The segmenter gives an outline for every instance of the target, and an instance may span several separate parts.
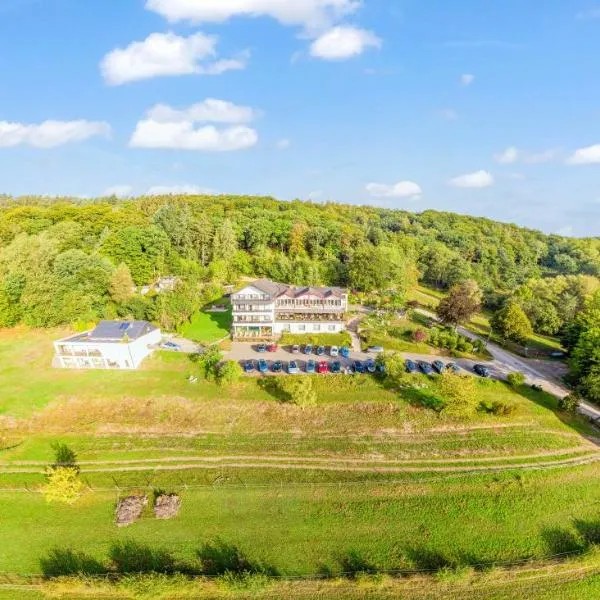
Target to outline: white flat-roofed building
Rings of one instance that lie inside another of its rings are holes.
[[[348,305],[348,293],[346,289],[331,287],[312,287],[292,286],[261,279],[248,285],[231,296],[233,311],[233,338],[262,338],[277,337],[286,332],[297,334],[308,333],[337,333],[344,330]]]
[[[54,342],[55,354],[53,365],[60,368],[87,369],[137,369],[143,360],[152,353],[155,347],[160,343],[162,336],[160,329],[146,321],[101,321],[94,330],[76,334]]]

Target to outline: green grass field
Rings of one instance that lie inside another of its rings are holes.
[[[509,417],[478,413],[467,419],[455,419],[426,408],[422,399],[438,395],[438,379],[415,375],[408,387],[398,391],[376,377],[314,376],[317,405],[305,408],[280,402],[269,378],[246,378],[229,388],[201,378],[197,385],[188,384],[187,376],[199,368],[188,357],[175,353],[157,353],[137,372],[51,370],[52,342],[65,331],[0,331],[0,516],[0,540],[0,573],[41,574],[44,559],[54,548],[75,549],[108,569],[116,568],[108,555],[116,543],[134,541],[143,557],[164,549],[163,557],[194,573],[199,569],[197,550],[218,538],[245,555],[249,563],[285,576],[332,575],[351,569],[381,572],[393,569],[461,569],[473,564],[528,559],[545,560],[561,551],[588,550],[593,532],[600,531],[600,455],[594,430],[581,419],[559,414],[553,396],[526,388],[514,390],[500,381],[476,380],[480,401],[499,400],[517,407]],[[401,581],[371,577],[360,581],[346,579],[322,584],[264,581],[257,587],[206,582],[212,597],[313,597],[317,591],[323,598],[414,597],[434,584],[450,598],[477,598],[474,584],[456,592],[461,582],[444,583],[435,578],[420,586],[399,589]],[[53,442],[66,443],[76,452],[86,491],[73,506],[47,503],[40,492],[45,466],[53,462]],[[155,488],[182,495],[182,510],[174,520],[158,521],[148,506],[141,520],[128,528],[116,528],[113,518],[117,497],[137,491],[151,495]],[[101,592],[103,597],[150,597],[152,586],[122,584]],[[165,597],[193,597],[192,582],[164,580]],[[571,593],[597,589],[595,578],[569,582]],[[29,591],[61,597],[59,581]]]

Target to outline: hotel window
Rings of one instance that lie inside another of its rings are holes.
[[[319,324],[315,324],[313,327],[313,331],[316,332],[320,332],[321,330],[321,325]]]
[[[329,325],[328,328],[330,332],[335,332],[336,329],[335,325]]]
[[[306,331],[306,326],[304,325],[299,325],[298,328],[299,331],[304,332]]]

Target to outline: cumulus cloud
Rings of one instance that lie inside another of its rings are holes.
[[[184,122],[188,121],[199,122],[232,123],[247,123],[253,120],[258,116],[258,112],[252,108],[235,104],[231,102],[212,98],[207,98],[203,102],[194,104],[185,109],[176,109],[164,104],[158,104],[148,110],[147,117],[158,122]]]
[[[96,122],[83,120],[69,121],[60,121],[48,120],[38,124],[27,124],[15,122],[0,121],[0,147],[12,147],[22,145],[27,145],[39,148],[52,148],[70,143],[79,142],[98,136],[108,138],[111,133],[111,126],[105,122]]]
[[[145,193],[150,196],[171,195],[213,195],[217,193],[216,191],[212,189],[190,184],[178,184],[174,185],[153,186]]]
[[[191,74],[206,75],[218,75],[226,71],[245,68],[248,58],[247,52],[236,59],[217,59],[216,47],[218,38],[200,32],[185,38],[171,32],[167,33],[152,33],[143,41],[135,41],[125,48],[118,48],[108,53],[100,62],[100,70],[106,82],[110,85],[119,85],[129,82],[161,76],[171,76]]]
[[[253,128],[239,124],[251,120],[257,112],[247,107],[238,106],[226,101],[208,99],[203,102],[182,110],[174,109],[166,105],[156,105],[147,112],[146,118],[138,122],[130,141],[130,147],[196,150],[200,151],[221,152],[240,150],[254,146],[258,140],[258,134]],[[229,127],[218,127],[214,125],[206,125],[206,123],[239,123]]]
[[[417,199],[422,193],[422,189],[417,183],[410,181],[401,181],[392,185],[377,183],[370,183],[366,185],[366,191],[373,197],[400,198],[410,198]]]
[[[311,56],[327,60],[342,60],[360,55],[367,49],[371,47],[376,48],[380,48],[382,44],[381,40],[374,33],[367,30],[345,25],[341,25],[332,28],[325,32],[314,41],[310,47],[310,52]]]
[[[107,197],[111,196],[122,197],[126,197],[132,195],[133,189],[131,185],[124,184],[120,185],[115,185],[108,188],[104,191],[102,195]]]
[[[600,163],[600,144],[594,145],[576,150],[567,160],[567,164],[574,165],[581,165],[596,164]]]
[[[551,162],[557,158],[560,152],[558,149],[550,149],[538,152],[531,152],[519,149],[512,145],[502,152],[494,155],[494,159],[501,164],[514,164],[518,162],[529,164],[539,164]]]
[[[490,173],[484,170],[479,171],[459,176],[448,181],[448,185],[459,188],[486,188],[492,186],[494,183],[494,178]]]
[[[460,81],[463,86],[467,87],[471,85],[474,81],[476,77],[472,74],[463,74],[461,77]]]
[[[325,29],[335,22],[357,10],[361,4],[360,0],[146,0],[146,8],[161,15],[171,22],[189,21],[193,23],[210,22],[224,22],[234,17],[270,17],[285,25],[300,26],[307,30]]]

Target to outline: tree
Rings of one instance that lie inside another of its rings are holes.
[[[109,283],[109,293],[113,301],[118,304],[123,304],[130,300],[134,294],[134,290],[135,286],[129,269],[125,263],[120,263],[111,276]]]
[[[227,361],[218,366],[217,376],[217,380],[220,385],[232,385],[239,382],[243,374],[242,368],[238,362],[234,361]]]
[[[477,283],[473,280],[468,280],[463,283],[452,286],[447,296],[440,301],[436,311],[439,318],[445,324],[453,326],[467,322],[481,309],[482,295],[481,291]]]
[[[525,383],[526,379],[525,375],[520,372],[512,372],[507,376],[507,380],[510,386],[514,388],[517,388],[521,386]]]
[[[494,314],[491,320],[491,326],[493,331],[505,339],[520,343],[525,342],[533,333],[532,325],[527,316],[519,305],[513,301],[509,301],[505,306]]]
[[[475,378],[468,376],[448,373],[443,375],[439,380],[439,392],[444,403],[443,412],[454,417],[467,417],[473,415],[476,411],[479,405],[477,385]]]
[[[217,366],[221,363],[223,356],[221,351],[215,346],[209,346],[198,356],[198,364],[203,371],[206,378],[210,378],[217,375]]]
[[[317,402],[317,394],[313,386],[313,382],[311,377],[297,377],[295,378],[287,378],[281,380],[284,392],[289,396],[289,401],[303,408],[315,405]]]
[[[57,467],[48,467],[46,470],[47,484],[43,486],[42,490],[47,502],[59,502],[69,504],[74,504],[81,495],[85,484],[80,480],[77,468],[73,467],[65,467],[59,466]]]
[[[572,414],[577,414],[581,402],[581,398],[576,394],[571,394],[558,400],[558,406],[559,410]]]
[[[227,263],[233,259],[238,249],[237,237],[231,221],[227,218],[215,232],[213,240],[213,260],[221,260]]]

